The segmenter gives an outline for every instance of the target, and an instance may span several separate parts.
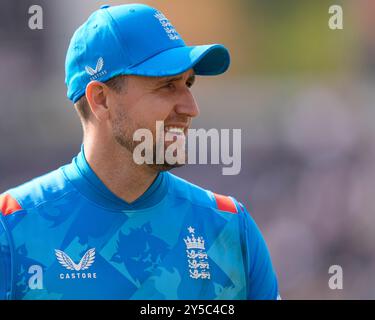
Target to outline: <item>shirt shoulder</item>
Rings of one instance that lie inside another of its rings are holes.
[[[205,189],[186,180],[169,173],[169,176],[171,180],[171,186],[168,191],[175,197],[182,198],[186,200],[191,202],[193,205],[217,210],[223,212],[234,214],[238,214],[242,212],[242,206],[234,197],[226,195],[219,194],[213,191]]]
[[[28,181],[16,187],[10,189],[0,194],[0,212],[4,217],[22,211],[26,212],[26,211],[37,207],[47,202],[54,201],[62,197],[75,189],[65,177],[60,167],[59,169],[58,169]]]

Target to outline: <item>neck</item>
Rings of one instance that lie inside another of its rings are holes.
[[[132,154],[125,148],[117,144],[108,144],[95,142],[86,138],[84,141],[84,150],[86,159],[92,169],[100,179],[107,187],[112,192],[117,196],[127,202],[130,203],[138,199],[151,185],[157,176],[158,172],[144,165],[137,165],[133,160]]]

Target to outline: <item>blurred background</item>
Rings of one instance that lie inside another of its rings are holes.
[[[188,44],[223,43],[231,50],[232,65],[226,74],[218,77],[198,78],[193,90],[201,110],[201,115],[194,123],[194,128],[242,128],[242,170],[238,176],[222,176],[222,165],[190,165],[172,172],[202,186],[219,193],[232,195],[246,205],[262,231],[269,247],[278,278],[282,299],[375,299],[375,140],[374,112],[375,90],[375,0],[342,1],[336,0],[299,1],[295,0],[199,0],[147,1],[142,1],[164,12]],[[101,4],[121,4],[127,1],[1,0],[0,22],[0,193],[12,187],[67,163],[79,152],[82,136],[79,120],[66,94],[64,67],[65,53],[74,30]],[[43,30],[30,30],[28,26],[28,9],[33,3],[43,7]],[[334,4],[341,5],[344,13],[344,30],[330,30],[328,8]],[[343,290],[331,290],[328,285],[330,265],[340,265],[343,269]]]

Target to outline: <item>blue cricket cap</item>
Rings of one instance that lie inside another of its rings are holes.
[[[141,4],[127,4],[118,6],[111,6],[105,5],[91,15],[86,22],[77,29],[72,38],[68,49],[65,64],[66,76],[65,81],[68,89],[67,96],[74,103],[85,94],[86,87],[89,82],[95,80],[103,82],[117,75],[135,75],[157,77],[171,76],[179,74],[193,68],[197,75],[217,75],[226,71],[230,63],[229,51],[222,45],[218,44],[187,46],[168,19],[157,9]]]

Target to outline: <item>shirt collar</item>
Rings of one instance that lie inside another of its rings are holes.
[[[83,144],[82,144],[80,153],[73,159],[71,164],[62,167],[63,172],[70,182],[82,193],[91,200],[96,203],[107,208],[115,210],[139,210],[148,208],[153,206],[160,202],[163,199],[167,192],[168,186],[168,174],[165,172],[160,172],[148,189],[137,199],[130,203],[127,202],[115,195],[100,179],[92,169],[88,163],[85,156]]]

